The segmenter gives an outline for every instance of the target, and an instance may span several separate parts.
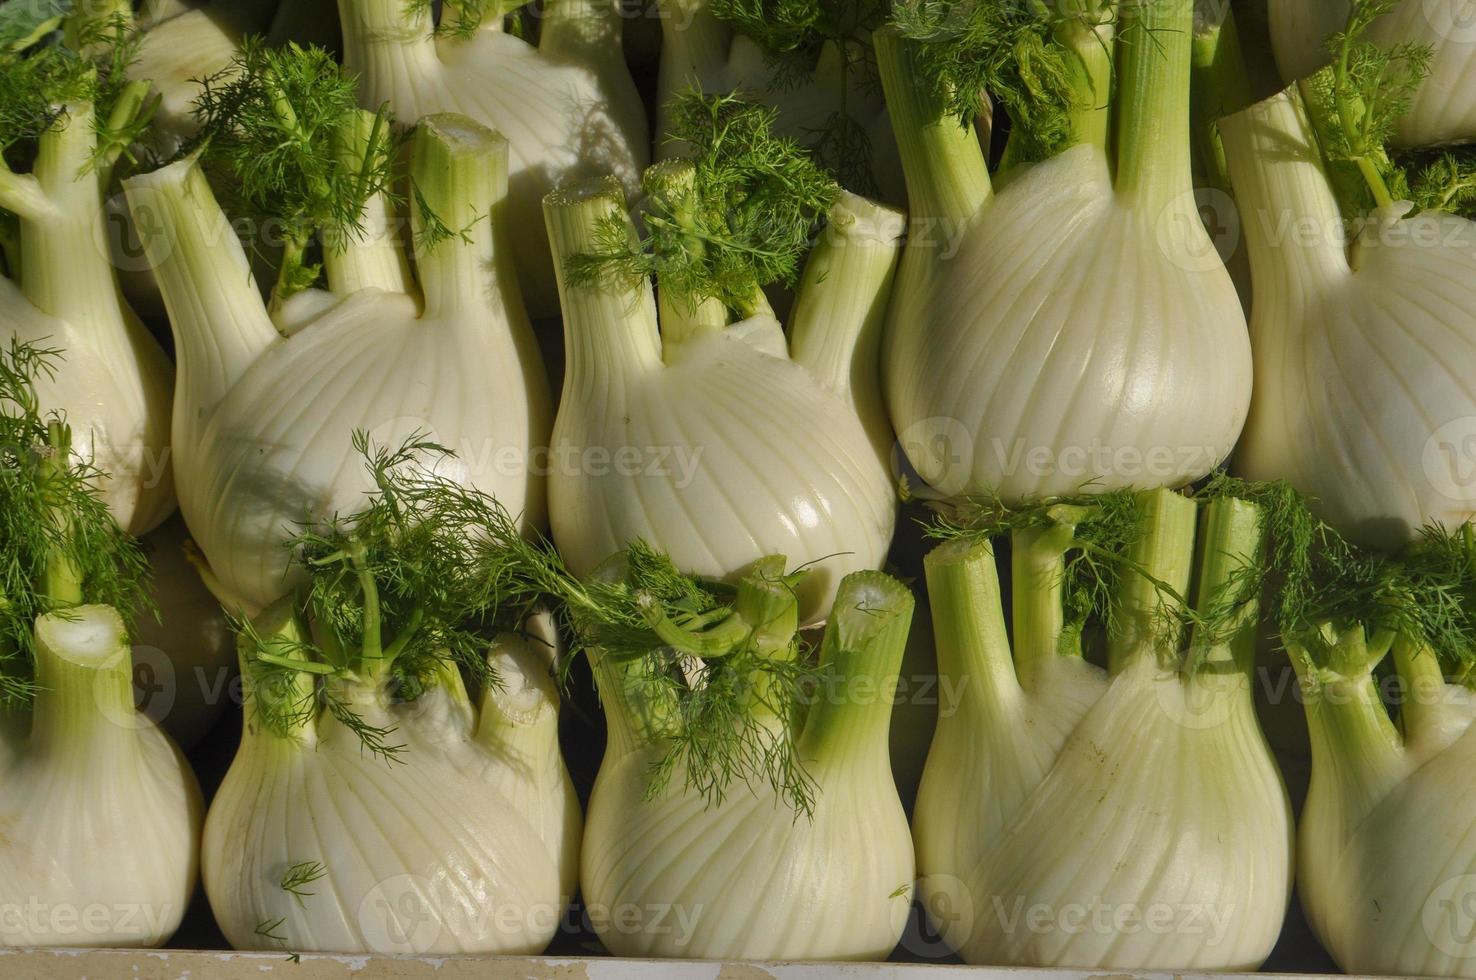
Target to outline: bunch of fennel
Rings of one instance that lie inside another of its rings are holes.
[[[439,23],[432,23],[432,0],[339,0],[346,70],[358,75],[361,105],[374,111],[386,106],[407,125],[428,114],[460,113],[505,135],[509,145],[507,219],[522,232],[512,241],[518,274],[530,309],[540,317],[558,313],[554,268],[539,211],[541,198],[563,182],[614,174],[631,193],[648,158],[648,127],[643,106],[621,52],[622,17],[620,0],[551,0],[541,9],[536,47],[503,29],[503,11],[518,5],[490,0],[453,0],[442,5]]]
[[[913,606],[910,589],[882,572],[856,571],[842,579],[817,657],[800,644],[798,584],[807,572],[786,574],[784,556],[764,556],[735,585],[682,575],[668,557],[637,540],[585,580],[573,575],[550,546],[522,545],[504,534],[497,581],[513,591],[553,597],[569,632],[591,663],[608,726],[606,750],[589,804],[582,859],[582,894],[600,939],[616,955],[724,959],[882,959],[895,947],[910,909],[914,864],[907,822],[890,770],[888,728]]]
[[[440,461],[445,476],[492,495],[533,526],[542,521],[544,484],[531,465],[530,452],[547,438],[550,410],[546,375],[528,325],[506,243],[507,141],[463,116],[439,115],[420,120],[408,153],[415,275],[397,230],[401,203],[392,193],[398,144],[387,116],[353,108],[353,85],[323,51],[292,47],[271,51],[252,47],[234,77],[208,89],[207,150],[124,183],[130,207],[142,229],[169,309],[180,367],[172,435],[182,510],[224,601],[248,612],[260,611],[295,586],[300,570],[282,544],[300,522],[350,511],[368,486],[352,455],[351,434],[361,428],[388,445],[421,431],[458,454]],[[202,158],[246,202],[269,202],[287,231],[281,273],[272,291],[275,323],[252,280],[245,255],[202,170]],[[319,277],[307,247],[320,234],[328,291],[306,289]]]
[[[6,277],[0,279],[0,340],[65,348],[66,360],[35,380],[42,406],[65,414],[72,429],[71,451],[102,480],[101,489],[113,515],[129,533],[142,534],[159,525],[175,508],[168,433],[174,368],[122,296],[117,272],[111,263],[103,199],[119,158],[147,126],[154,102],[146,85],[126,78],[136,41],[122,22],[77,17],[69,22],[66,42],[49,36],[63,21],[55,17],[36,23],[10,17],[0,40],[0,118],[6,120],[0,169],[0,208],[14,218],[3,237]],[[16,160],[32,160],[29,174],[11,169]]]
[[[941,712],[918,794],[914,822],[921,901],[943,937],[967,962],[1094,969],[1238,970],[1258,968],[1277,941],[1290,893],[1292,818],[1284,784],[1257,722],[1252,698],[1257,602],[1266,563],[1264,515],[1254,502],[1226,493],[1201,499],[1161,490],[1053,500],[1015,511],[993,499],[967,507],[940,531],[950,538],[924,560],[941,676],[960,692],[951,711]],[[1007,631],[991,537],[1009,534],[1013,615]],[[1105,627],[1105,669],[1084,656],[1093,621]]]
[[[566,374],[552,439],[549,503],[553,537],[575,574],[586,575],[634,539],[646,540],[686,572],[716,578],[740,576],[758,559],[776,553],[814,569],[800,586],[802,624],[823,620],[841,579],[851,571],[881,567],[895,525],[895,495],[886,461],[890,438],[878,392],[875,361],[902,228],[901,215],[841,190],[791,142],[773,135],[774,112],[734,98],[689,97],[672,107],[676,130],[695,155],[654,165],[646,174],[640,238],[632,225],[620,187],[613,179],[563,188],[544,201],[549,234],[561,262],[560,287],[565,316]],[[820,217],[829,217],[804,269],[787,337],[765,298],[763,285],[793,281]]]
[[[1190,94],[1193,0],[1022,5],[901,0],[894,9],[894,27],[875,34],[882,79],[908,185],[911,228],[894,291],[883,359],[888,408],[901,445],[922,480],[944,495],[999,492],[1008,501],[1073,493],[1089,482],[1100,488],[1181,486],[1208,474],[1231,451],[1245,419],[1251,395],[1251,362],[1244,317],[1234,286],[1199,217],[1191,176]],[[1013,123],[1000,172],[991,178],[973,125],[987,94],[1003,104]]]
[[[1317,500],[1320,512],[1333,526],[1363,544],[1399,549],[1428,521],[1454,529],[1476,513],[1464,473],[1465,449],[1476,407],[1464,365],[1476,344],[1476,296],[1469,270],[1476,253],[1476,225],[1456,212],[1471,205],[1471,167],[1447,154],[1414,171],[1390,158],[1384,144],[1407,111],[1425,70],[1419,51],[1386,51],[1364,36],[1372,17],[1388,6],[1380,0],[1359,0],[1347,30],[1334,38],[1338,56],[1331,67],[1227,119],[1219,125],[1250,251],[1254,288],[1251,334],[1256,367],[1254,400],[1234,467],[1251,480],[1284,479]]]
[[[240,620],[239,657],[246,692],[243,742],[205,821],[202,861],[205,883],[217,921],[234,947],[357,953],[538,953],[552,939],[577,882],[581,817],[558,746],[558,697],[551,674],[556,652],[548,620],[505,631],[492,580],[491,543],[520,533],[494,499],[449,480],[440,471],[452,455],[434,444],[413,440],[387,450],[357,432],[353,442],[374,488],[361,511],[307,529],[294,541],[302,574],[300,586],[255,618]]]
[[[143,610],[146,563],[135,542],[117,526],[96,488],[98,474],[74,455],[71,429],[57,413],[44,411],[38,379],[60,372],[57,351],[12,341],[0,351],[0,828],[0,905],[8,911],[0,927],[0,946],[161,946],[175,933],[195,888],[201,813],[200,793],[194,775],[168,736],[135,708],[127,621]]]

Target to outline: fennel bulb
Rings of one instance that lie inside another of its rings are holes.
[[[507,145],[500,137],[463,117],[445,115],[422,119],[416,131],[411,172],[419,193],[412,217],[419,294],[414,293],[404,255],[387,233],[393,217],[382,196],[366,202],[364,236],[324,250],[331,293],[302,293],[282,315],[299,319],[289,337],[278,333],[250,276],[245,255],[197,164],[189,159],[124,182],[129,204],[140,227],[158,230],[146,243],[168,305],[179,358],[179,386],[174,419],[177,472],[184,516],[227,600],[258,611],[295,586],[283,541],[304,521],[351,510],[367,487],[353,465],[350,435],[359,428],[390,444],[418,432],[462,454],[443,461],[444,475],[490,493],[533,526],[541,522],[544,483],[529,469],[529,451],[547,437],[549,409],[547,383],[504,248]]]
[[[54,411],[43,411],[34,379],[46,375],[51,353],[15,342],[0,351],[0,506],[0,680],[0,909],[0,946],[159,946],[168,940],[180,922],[195,887],[201,803],[195,777],[170,739],[135,707],[126,617],[140,610],[146,561],[109,514],[87,468],[74,462],[69,429]]]
[[[1400,119],[1393,135],[1401,146],[1419,147],[1468,142],[1476,138],[1476,3],[1471,0],[1394,0],[1376,4],[1363,0],[1359,6],[1386,10],[1371,26],[1369,39],[1386,48],[1411,44],[1429,47],[1431,55],[1428,76],[1423,82],[1408,112]],[[1330,61],[1326,40],[1346,27],[1354,5],[1347,0],[1270,0],[1268,11],[1274,54],[1287,84],[1311,74]]]
[[[539,206],[542,197],[563,182],[614,173],[633,192],[648,158],[648,133],[645,111],[623,59],[618,0],[553,0],[543,12],[538,47],[502,31],[497,5],[474,0],[454,5],[465,20],[446,13],[439,28],[433,27],[430,2],[398,0],[339,0],[346,70],[358,76],[362,106],[373,110],[387,104],[396,117],[408,123],[431,113],[461,113],[504,134],[509,144],[508,220],[519,232],[512,240],[517,270],[529,308],[537,316],[558,315],[558,293]]]
[[[1256,395],[1234,467],[1250,479],[1283,478],[1315,499],[1330,524],[1362,542],[1389,548],[1406,542],[1429,520],[1454,528],[1473,514],[1472,497],[1463,479],[1465,442],[1476,408],[1464,365],[1476,340],[1476,307],[1469,272],[1476,255],[1476,226],[1464,219],[1431,210],[1405,219],[1409,206],[1387,202],[1352,234],[1346,233],[1338,193],[1325,167],[1317,133],[1296,90],[1288,90],[1220,123],[1251,255],[1255,296],[1251,325],[1256,367]]]
[[[1277,940],[1290,891],[1292,827],[1287,794],[1256,720],[1251,688],[1259,579],[1245,572],[1261,559],[1260,512],[1243,500],[1217,499],[1206,505],[1195,570],[1196,501],[1160,489],[1140,496],[1124,537],[1121,495],[1046,506],[1012,527],[1013,641],[1007,637],[994,556],[987,539],[970,536],[941,545],[925,561],[941,673],[959,692],[952,712],[941,712],[912,821],[919,865],[919,896],[945,941],[971,963],[1110,969],[1237,970],[1258,968]],[[1089,579],[1126,544],[1128,557],[1178,595],[1186,595],[1194,571],[1201,622],[1184,648],[1162,627],[1173,600],[1133,569],[1122,568],[1115,587],[1106,671],[1082,659],[1083,608],[1100,596],[1102,584]]]
[[[196,779],[173,742],[154,724],[134,711],[129,639],[117,611],[105,606],[78,606],[36,622],[36,684],[29,733],[0,764],[0,902],[8,912],[0,925],[0,946],[162,946],[180,924],[195,887],[201,805]]]
[[[171,159],[198,132],[199,124],[193,109],[204,79],[217,77],[228,69],[239,54],[246,27],[229,11],[216,6],[165,11],[159,19],[149,19],[141,25],[135,59],[128,67],[128,77],[147,82],[159,100],[150,123],[150,136],[161,159]]]
[[[216,919],[235,948],[390,953],[537,953],[551,940],[577,881],[581,813],[558,747],[558,695],[552,676],[556,638],[549,616],[536,617],[517,635],[496,635],[503,615],[488,590],[487,541],[518,537],[519,530],[491,498],[437,476],[438,447],[409,442],[395,450],[373,449],[362,435],[355,438],[375,490],[365,510],[304,532],[297,540],[306,577],[298,592],[277,602],[241,632],[239,649],[246,699],[242,745],[208,813],[202,848],[204,880]],[[481,688],[475,704],[462,672]]]
[[[841,577],[854,570],[881,567],[895,524],[895,494],[885,456],[891,439],[877,392],[875,351],[903,222],[897,213],[846,193],[830,209],[830,220],[805,269],[788,337],[763,298],[758,271],[739,271],[731,284],[739,319],[732,323],[722,301],[681,287],[706,271],[683,268],[697,250],[729,274],[746,259],[742,245],[727,253],[717,239],[703,249],[686,251],[684,230],[654,242],[653,255],[615,253],[632,231],[619,185],[612,181],[562,189],[544,202],[551,241],[563,260],[560,282],[565,313],[566,376],[553,434],[549,498],[552,534],[572,570],[583,577],[637,538],[664,552],[682,571],[713,578],[737,577],[766,554],[781,553],[813,570],[801,584],[801,618],[807,626],[824,618]],[[649,228],[672,228],[664,214],[711,214],[701,196],[716,167],[690,160],[661,163],[648,174]],[[777,152],[763,120],[731,102],[714,104],[718,130],[731,135],[752,124],[759,129],[718,153]],[[786,193],[791,184],[749,196],[762,207]],[[779,250],[773,225],[758,219],[765,249]],[[647,269],[654,261],[662,297],[659,315]],[[808,244],[810,218],[797,224],[801,246]]]
[[[1091,18],[1066,17],[1039,40],[1074,86],[1049,105],[1012,108],[1024,98],[1002,91],[1016,123],[1001,186],[994,188],[975,134],[958,121],[977,112],[976,100],[949,105],[942,90],[978,92],[990,52],[959,52],[966,76],[919,85],[931,61],[948,58],[949,41],[907,41],[895,30],[880,30],[874,39],[908,184],[912,227],[897,276],[882,359],[888,406],[900,444],[923,480],[944,494],[997,492],[1007,501],[1073,493],[1088,483],[1098,489],[1184,485],[1210,472],[1231,451],[1244,421],[1251,394],[1250,349],[1236,291],[1200,220],[1191,181],[1189,100],[1192,0],[1123,5],[1114,24],[1106,8]],[[1007,6],[980,4],[971,15],[982,20],[1011,16]],[[1058,137],[1032,125],[1033,114],[1058,114]],[[943,27],[924,21],[905,30],[922,38]],[[1115,116],[1115,168],[1107,152],[1110,113]],[[1150,33],[1153,44],[1134,43],[1134,35]]]
[[[1476,854],[1472,852],[1470,767],[1476,706],[1471,696],[1470,673],[1476,625],[1476,527],[1468,524],[1451,533],[1431,526],[1396,562],[1379,553],[1359,552],[1327,525],[1302,518],[1303,538],[1319,542],[1309,561],[1293,567],[1276,614],[1281,639],[1298,676],[1311,747],[1311,779],[1298,830],[1297,887],[1312,930],[1343,970],[1393,975],[1476,976],[1476,946],[1470,929]]]
[[[29,50],[9,50],[0,60],[0,89],[4,94],[6,117],[15,121],[16,131],[6,133],[7,145],[35,146],[35,164],[28,175],[0,165],[0,207],[16,216],[19,235],[5,254],[11,278],[0,280],[0,338],[64,350],[65,360],[35,381],[45,408],[64,412],[73,429],[73,452],[101,473],[100,484],[113,515],[128,532],[140,535],[161,523],[175,508],[168,424],[174,374],[169,360],[121,296],[117,273],[110,262],[103,196],[114,162],[135,131],[145,107],[146,86],[124,84],[86,58],[54,43]]]
[[[906,198],[900,162],[884,100],[876,89],[867,20],[880,18],[880,7],[865,0],[847,0],[831,5],[804,3],[798,11],[783,12],[709,0],[659,0],[663,40],[657,86],[658,114],[656,156],[665,157],[676,151],[666,138],[671,131],[665,108],[682,93],[693,90],[717,94],[736,92],[778,110],[777,130],[814,148],[819,161],[851,188],[902,205]],[[775,52],[723,17],[731,12],[759,20]]]
[[[790,810],[794,799],[771,783],[754,779],[716,796],[692,788],[688,754],[671,763],[671,743],[683,737],[678,708],[671,691],[653,686],[644,668],[612,651],[589,650],[611,732],[590,803],[584,842],[582,892],[601,940],[615,955],[723,959],[884,959],[896,944],[910,909],[914,864],[907,822],[890,773],[887,738],[892,699],[914,601],[906,586],[878,572],[855,572],[842,580],[822,644],[816,693],[793,737],[793,759],[813,795],[803,813]],[[796,607],[779,558],[762,561],[737,589],[738,645],[755,644],[761,657],[793,657]],[[757,673],[745,696],[729,708],[756,730],[760,755],[789,740],[783,704],[767,697],[775,678]],[[663,785],[652,785],[654,771],[666,772]],[[624,912],[644,909],[638,921]]]

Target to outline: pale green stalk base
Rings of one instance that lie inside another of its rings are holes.
[[[566,361],[565,391],[574,390],[575,386],[616,384],[620,378],[658,369],[663,362],[655,299],[649,283],[634,286],[609,282],[578,285],[569,281],[566,264],[571,258],[597,249],[601,224],[612,220],[629,223],[623,191],[614,177],[562,188],[544,198],[545,219],[556,262],[561,304],[564,314]]]

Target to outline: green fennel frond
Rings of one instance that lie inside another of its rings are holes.
[[[758,291],[771,284],[793,285],[821,220],[841,190],[798,143],[773,134],[776,112],[731,95],[710,97],[691,93],[677,97],[670,106],[671,139],[685,147],[685,160],[658,165],[647,171],[639,237],[632,236],[625,220],[616,217],[602,225],[595,249],[570,258],[566,271],[576,285],[608,281],[638,285],[654,275],[661,289],[691,306],[713,298],[741,316],[753,315]]]
[[[528,607],[525,594],[497,590],[489,542],[517,535],[516,522],[492,497],[451,478],[461,465],[454,453],[417,435],[392,448],[373,445],[362,431],[352,437],[373,485],[362,510],[305,525],[289,542],[295,565],[307,573],[294,601],[306,628],[297,631],[305,640],[262,635],[249,620],[236,622],[258,716],[268,729],[285,737],[324,710],[357,735],[366,751],[393,762],[404,747],[393,740],[394,729],[373,724],[362,718],[344,689],[367,685],[398,702],[414,701],[456,672],[487,688],[501,683],[485,654],[495,635],[520,629]]]
[[[464,39],[472,37],[488,20],[498,20],[522,6],[527,0],[441,0],[439,5],[441,12],[434,32],[439,35]],[[438,5],[432,0],[407,0],[405,7],[409,14],[418,15],[430,12]]]
[[[9,13],[0,18],[0,146],[8,166],[24,170],[34,157],[36,141],[61,120],[67,103],[83,103],[93,106],[97,143],[92,166],[101,169],[144,138],[158,101],[143,83],[129,83],[128,68],[137,59],[141,37],[128,16],[118,13],[66,20],[71,28],[64,34],[58,30],[63,21],[58,13],[70,13],[70,4],[11,2],[0,9]]]
[[[286,249],[274,295],[283,298],[315,284],[321,271],[303,256],[314,235],[321,233],[328,247],[341,247],[364,234],[363,211],[368,200],[382,194],[394,199],[398,152],[405,135],[396,131],[386,106],[375,113],[366,137],[360,135],[356,79],[345,75],[332,55],[322,48],[293,45],[270,49],[258,39],[249,39],[230,66],[203,80],[195,105],[200,133],[181,150],[181,156],[198,152],[229,212],[278,222]],[[352,152],[342,152],[344,140],[353,139]]]
[[[281,888],[293,896],[301,907],[305,907],[305,899],[314,896],[315,892],[305,890],[307,886],[327,876],[327,867],[320,862],[300,862],[289,867],[284,873],[279,882]]]
[[[698,793],[709,805],[719,803],[735,783],[772,786],[797,813],[812,812],[815,783],[797,757],[793,726],[781,721],[795,718],[815,668],[795,633],[793,588],[798,576],[757,569],[747,582],[754,593],[769,591],[772,604],[742,602],[744,588],[682,574],[666,556],[637,539],[586,580],[572,574],[549,541],[524,539],[510,524],[489,536],[487,568],[499,594],[526,596],[529,607],[543,602],[557,609],[571,644],[560,667],[564,672],[580,653],[611,668],[607,683],[626,685],[623,697],[642,718],[663,751],[651,767],[647,796],[666,793],[675,774],[682,774],[682,790]]]
[[[879,75],[870,33],[885,24],[890,0],[712,0],[711,9],[714,15],[754,42],[765,55],[774,89],[791,90],[807,84],[834,84],[839,108],[810,135],[817,161],[847,187],[859,193],[874,195],[877,191],[871,167],[873,148],[865,123],[852,113],[849,103],[855,94],[879,91]],[[833,77],[821,78],[816,69],[827,50],[838,69]]]
[[[1135,572],[1127,558],[1131,545],[1144,534],[1145,518],[1138,496],[1129,489],[1095,494],[1083,493],[1069,497],[1051,498],[1009,506],[996,494],[983,494],[929,503],[937,518],[924,525],[924,534],[938,540],[998,538],[1024,531],[1045,531],[1055,528],[1069,529],[1069,536],[1063,543],[1063,605],[1066,619],[1060,642],[1065,645],[1075,645],[1089,625],[1097,622],[1110,634],[1117,632],[1116,596],[1124,576]]]
[[[1057,42],[1055,34],[1062,25],[1088,14],[1072,10],[1075,5],[1028,0],[1006,3],[976,2],[972,0],[896,0],[891,20],[901,35],[917,43],[917,62],[924,76],[919,83],[931,86],[950,111],[966,126],[989,112],[994,101],[1005,107],[1018,143],[1020,161],[1046,159],[1068,146],[1072,135],[1072,112],[1077,106],[1075,54]]]
[[[152,610],[145,587],[150,565],[138,544],[117,525],[96,490],[100,472],[71,454],[71,432],[60,414],[44,413],[35,390],[37,381],[52,375],[63,352],[12,341],[0,353],[0,704],[26,700],[30,692],[34,621],[43,614],[60,612],[79,603],[111,604],[129,623],[141,612]]]
[[[1378,45],[1366,37],[1373,22],[1396,7],[1401,0],[1353,0],[1346,27],[1327,41],[1333,64],[1302,82],[1338,197],[1347,215],[1355,218],[1373,206],[1385,206],[1408,195],[1408,176],[1391,160],[1386,147],[1398,120],[1410,110],[1417,91],[1428,74],[1433,51],[1429,46],[1410,43]]]

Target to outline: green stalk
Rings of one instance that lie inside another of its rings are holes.
[[[412,212],[416,264],[425,301],[425,316],[432,319],[464,312],[485,313],[498,300],[490,294],[500,291],[503,284],[496,265],[497,235],[494,225],[508,190],[508,147],[505,138],[466,117],[452,114],[437,114],[420,119],[414,140],[411,176],[416,192]],[[432,224],[427,207],[449,234],[435,237],[428,230]]]
[[[544,213],[555,260],[564,325],[566,357],[565,392],[603,388],[622,383],[627,376],[661,369],[662,355],[655,300],[649,284],[635,285],[606,281],[577,285],[569,281],[566,264],[574,257],[598,249],[602,228],[610,222],[624,222],[634,235],[619,182],[613,178],[558,189],[544,199]]]
[[[81,571],[73,556],[63,551],[52,551],[48,556],[40,591],[48,609],[60,609],[78,606],[84,602],[84,584]],[[64,479],[72,466],[70,430],[65,424],[51,421],[48,425],[48,454],[41,464],[44,476],[43,485]],[[48,519],[65,540],[71,539],[70,528],[73,515],[53,507],[48,514]]]
[[[123,181],[130,211],[163,294],[173,332],[179,368],[175,393],[174,445],[196,445],[215,408],[263,352],[281,339],[257,291],[244,250],[196,161],[189,159]]]
[[[390,101],[398,85],[437,76],[442,69],[429,5],[413,5],[403,0],[338,0],[343,46],[345,71],[359,78],[360,105],[378,106]]]
[[[1124,0],[1119,11],[1118,75],[1117,190],[1136,199],[1141,207],[1156,209],[1193,190],[1190,151],[1190,96],[1193,37],[1193,0]]]
[[[1254,101],[1234,12],[1227,7],[1222,21],[1194,35],[1192,65],[1194,108],[1194,131],[1200,159],[1206,175],[1217,189],[1229,193],[1231,189],[1228,166],[1218,124],[1221,119],[1244,110]]]
[[[1065,557],[1074,540],[1075,523],[1060,523],[1050,528],[1021,530],[1012,535],[1011,561],[1013,648],[1017,674],[1023,687],[1028,691],[1044,665],[1058,656],[1081,654],[1079,636],[1067,636],[1064,602]]]
[[[679,93],[690,90],[704,91],[726,67],[732,42],[732,31],[712,13],[707,0],[656,0],[663,40],[658,83],[657,133],[655,155],[661,158],[676,152],[677,148],[664,137],[670,132],[666,117],[668,100]]]
[[[1324,781],[1342,786],[1345,812],[1360,814],[1378,800],[1397,779],[1405,757],[1404,745],[1381,700],[1369,667],[1353,667],[1351,672],[1316,665],[1317,655],[1302,644],[1288,643],[1290,658],[1301,682],[1311,744],[1314,783]],[[1361,625],[1339,634],[1328,627],[1320,652],[1325,658],[1351,664],[1366,664],[1370,657]]]
[[[62,614],[40,616],[35,625],[36,673],[37,690],[33,704],[32,745],[36,751],[48,754],[77,754],[95,761],[101,756],[117,759],[138,752],[138,742],[127,736],[140,725],[133,701],[132,663],[126,630],[118,611],[106,606],[77,606]]]
[[[939,717],[939,728],[964,719],[966,712],[979,712],[983,719],[1006,717],[1024,695],[1012,663],[993,548],[987,540],[962,539],[938,546],[924,558],[924,566],[934,628],[939,678],[945,689],[956,692],[958,711]]]
[[[244,634],[238,638],[238,658],[243,687],[244,737],[257,740],[283,738],[311,745],[316,741],[315,710],[298,710],[304,705],[316,706],[316,684],[314,673],[302,669],[295,673],[273,672],[266,675],[256,661],[258,657],[271,658],[272,662],[312,666],[299,646],[307,637],[307,631],[297,614],[295,596],[289,595],[277,601],[252,620],[252,629],[262,642],[258,650]],[[270,677],[272,684],[266,685],[264,677]]]
[[[664,358],[670,360],[683,343],[695,337],[719,332],[729,324],[729,317],[721,301],[711,297],[701,298],[683,295],[664,287],[658,275],[657,282],[659,316]],[[660,162],[647,169],[642,180],[648,195],[655,199],[669,203],[673,210],[670,220],[683,229],[696,229],[696,220],[689,206],[695,198],[696,166],[691,160],[674,159]],[[700,257],[707,247],[701,237],[695,233],[689,237],[686,247],[693,255]]]
[[[664,687],[658,687],[644,677],[646,667],[638,661],[620,659],[604,651],[589,650],[589,656],[602,709],[607,721],[608,731],[607,755],[618,757],[661,738],[674,730],[680,716],[680,709],[674,694]]]
[[[792,582],[785,577],[786,559],[782,556],[768,556],[758,561],[740,583],[734,607],[736,615],[748,626],[752,643],[763,658],[773,661],[789,661],[797,655],[795,639],[799,624],[797,600]],[[748,710],[752,713],[765,713],[774,702],[773,685],[777,683],[774,673],[755,669],[746,687]]]
[[[794,361],[806,367],[819,382],[851,401],[881,455],[889,452],[893,438],[882,398],[879,366],[881,339],[906,220],[902,213],[846,192],[831,209],[826,228],[808,258],[790,318],[790,352]]]
[[[62,115],[40,139],[34,169],[35,186],[50,205],[33,219],[21,212],[20,231],[22,262],[20,289],[35,307],[85,332],[95,325],[116,324],[124,320],[124,309],[103,230],[104,212],[97,176],[90,170],[95,144],[93,109],[86,103],[70,103]]]
[[[392,666],[392,660],[386,656],[382,641],[381,611],[378,584],[368,563],[366,548],[356,540],[349,545],[349,561],[358,582],[363,604],[361,623],[362,639],[358,656],[359,662],[353,666],[356,671],[361,671],[377,683],[383,683]]]
[[[841,582],[821,646],[821,675],[816,702],[810,709],[799,744],[800,759],[826,765],[873,760],[887,763],[889,730],[894,696],[914,607],[912,592],[902,583],[881,572],[864,571],[850,574]]]
[[[915,42],[906,40],[889,27],[873,34],[883,89],[897,138],[910,200],[910,218],[969,221],[988,201],[993,193],[989,173],[977,136],[970,127],[965,127],[923,83],[914,58]]]
[[[1074,78],[1075,103],[1071,111],[1071,145],[1088,143],[1106,151],[1111,137],[1111,120],[1114,32],[1111,22],[1095,25],[1073,18],[1062,22],[1054,31],[1056,42],[1076,55],[1071,62]]]
[[[339,295],[347,295],[365,288],[377,288],[387,292],[406,293],[412,289],[411,273],[406,253],[397,233],[394,210],[384,194],[359,194],[365,198],[361,234],[329,229],[325,232],[324,264],[330,290]],[[385,115],[361,109],[354,114],[337,135],[335,142],[341,164],[349,171],[364,175],[374,162],[368,156],[378,151],[389,123]]]
[[[106,128],[109,133],[126,133],[146,114],[152,114],[160,99],[152,92],[152,82],[136,80],[128,83],[117,97],[110,113]],[[128,146],[123,142],[111,142],[102,152],[95,166],[99,188],[111,188],[114,167]]]
[[[1350,218],[1362,217],[1369,200],[1377,207],[1387,207],[1395,202],[1382,174],[1393,168],[1386,150],[1382,145],[1353,148],[1353,159],[1330,160],[1325,149],[1321,149],[1334,190],[1344,215]],[[1340,91],[1339,76],[1347,70],[1346,60],[1341,60],[1299,81],[1296,86],[1316,133],[1357,133],[1366,108],[1358,97],[1346,91]]]
[[[1248,501],[1231,498],[1213,499],[1206,507],[1201,522],[1195,608],[1200,617],[1191,630],[1190,657],[1193,666],[1212,675],[1236,674],[1248,681],[1254,668],[1259,603],[1257,595],[1231,610],[1229,603],[1241,595],[1241,586],[1250,570],[1261,563],[1263,544],[1260,508]]]
[[[550,0],[545,5],[538,46],[541,53],[570,63],[591,66],[609,80],[612,72],[624,72],[628,78],[622,46],[623,27],[620,0]]]
[[[1425,741],[1438,733],[1447,714],[1445,698],[1449,689],[1438,657],[1429,645],[1402,636],[1395,639],[1392,646],[1395,665],[1401,682],[1402,692],[1400,719],[1406,740],[1410,742]]]
[[[1109,670],[1115,675],[1144,656],[1154,655],[1177,662],[1178,641],[1164,625],[1179,613],[1175,607],[1187,596],[1195,552],[1196,502],[1174,491],[1161,489],[1139,494],[1145,519],[1145,533],[1130,549],[1128,558],[1132,567],[1124,571],[1116,599],[1118,627],[1108,639]]]

